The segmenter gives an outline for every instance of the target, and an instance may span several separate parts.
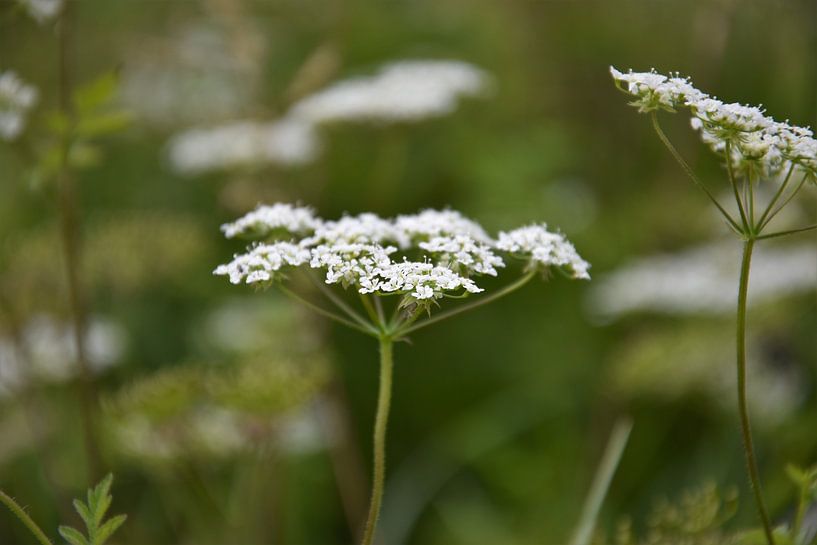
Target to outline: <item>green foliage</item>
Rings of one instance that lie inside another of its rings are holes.
[[[72,527],[63,525],[58,528],[59,533],[71,545],[103,545],[126,520],[128,515],[121,514],[106,519],[106,514],[112,502],[112,497],[110,490],[113,480],[113,475],[109,474],[95,487],[88,490],[86,504],[78,499],[74,500],[73,504],[86,526],[86,534]]]

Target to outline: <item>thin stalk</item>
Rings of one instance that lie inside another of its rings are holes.
[[[761,229],[770,223],[775,216],[790,202],[799,191],[805,183],[809,175],[804,175],[801,180],[795,188],[786,198],[768,217],[765,221],[760,227]]]
[[[736,177],[733,170],[731,162],[731,144],[727,139],[724,155],[728,177],[730,181],[738,208],[742,223],[745,231],[751,228],[751,224],[747,216],[746,209],[740,194]]]
[[[35,537],[41,545],[53,545],[48,537],[25,511],[14,499],[1,490],[0,491],[0,500],[27,528]]]
[[[369,327],[364,327],[332,312],[321,307],[282,285],[278,285],[279,289],[288,296],[304,304],[316,312],[343,325],[362,332],[368,335],[376,336],[379,332],[369,324]]]
[[[569,545],[588,545],[592,537],[592,533],[595,528],[601,506],[605,498],[628,441],[632,426],[632,420],[627,417],[616,422],[609,439],[589,492],[584,504],[581,516]]]
[[[385,443],[392,388],[393,356],[393,340],[387,336],[381,336],[379,345],[380,353],[380,379],[377,410],[375,421],[373,441],[373,469],[372,490],[369,511],[362,540],[362,545],[373,545],[382,499],[385,477]]]
[[[805,227],[795,229],[772,233],[756,237],[756,240],[762,240],[766,239],[775,238],[788,235],[807,231],[817,229],[817,224],[813,224]]]
[[[759,230],[763,228],[766,219],[779,199],[785,191],[794,169],[794,163],[792,163],[783,181],[759,219],[757,224]]]
[[[746,315],[749,278],[751,261],[755,240],[750,238],[744,242],[738,295],[737,314],[737,375],[738,405],[740,417],[741,430],[750,484],[755,498],[757,510],[762,522],[765,535],[769,545],[775,545],[771,524],[763,498],[760,478],[755,456],[750,424],[747,400],[746,373]]]
[[[381,324],[387,325],[385,314],[382,302],[379,296],[376,295],[373,297],[377,314]]]
[[[655,112],[651,112],[651,116],[653,127],[659,138],[682,168],[687,175],[707,196],[720,212],[731,227],[739,234],[743,232],[741,228],[698,177],[669,140],[661,128]]]
[[[491,294],[478,298],[472,303],[460,306],[454,309],[433,316],[427,319],[408,327],[401,328],[394,334],[398,337],[401,337],[432,324],[489,303],[498,299],[515,291],[523,286],[535,276],[536,271],[530,271],[515,282]]]
[[[101,461],[95,429],[96,396],[92,371],[88,362],[85,341],[87,320],[84,295],[79,277],[80,259],[78,209],[75,182],[70,171],[69,158],[74,120],[70,55],[74,4],[69,1],[63,9],[58,25],[59,103],[60,111],[68,121],[69,128],[62,134],[59,168],[57,176],[58,205],[65,270],[68,286],[70,310],[73,324],[73,334],[80,377],[77,382],[85,447],[91,482],[96,481],[100,475]]]
[[[370,300],[368,295],[360,293],[359,295],[363,306],[372,322],[380,327],[384,326],[383,325],[382,321],[379,320],[379,317],[375,309]]]
[[[312,274],[308,274],[308,276],[315,286],[333,303],[355,321],[359,323],[363,327],[368,328],[371,324],[357,312],[347,304],[324,283],[317,279]]]

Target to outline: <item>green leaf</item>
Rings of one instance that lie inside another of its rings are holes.
[[[127,519],[127,515],[122,514],[113,517],[107,521],[98,529],[95,537],[95,541],[93,545],[103,545],[107,540]]]
[[[93,527],[93,518],[90,509],[84,503],[77,499],[74,499],[73,504],[75,509],[85,523],[88,528]]]
[[[78,113],[80,118],[112,100],[117,90],[119,82],[119,75],[115,72],[111,71],[103,74],[95,79],[79,87],[74,93],[74,104]]]
[[[71,545],[90,545],[84,536],[77,530],[71,527],[67,526],[59,526],[58,531],[61,536]]]

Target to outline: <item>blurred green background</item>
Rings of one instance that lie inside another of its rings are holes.
[[[607,67],[679,71],[724,100],[766,105],[769,115],[805,126],[817,122],[817,5],[814,1],[662,0],[414,0],[410,1],[80,0],[73,2],[73,79],[79,85],[112,70],[119,76],[115,104],[133,115],[128,128],[97,140],[98,158],[76,174],[81,232],[81,280],[90,317],[99,322],[97,391],[99,440],[105,467],[115,473],[113,510],[130,515],[114,543],[348,543],[354,540],[367,499],[377,371],[374,341],[325,322],[274,293],[231,286],[210,272],[242,247],[222,237],[218,227],[262,202],[303,202],[328,218],[371,210],[385,216],[451,206],[495,231],[539,220],[561,229],[593,267],[590,285],[554,277],[492,305],[419,333],[396,349],[395,387],[388,443],[388,477],[381,526],[383,544],[565,544],[613,424],[623,414],[634,418],[632,436],[602,512],[602,528],[612,532],[618,519],[630,514],[639,526],[656,501],[707,481],[740,491],[739,509],[729,526],[739,528],[755,524],[735,412],[731,408],[733,323],[729,312],[678,314],[642,311],[612,318],[596,313],[592,288],[614,270],[644,255],[671,254],[721,239],[726,231],[639,115],[613,87]],[[12,69],[41,90],[26,133],[15,143],[0,142],[0,354],[9,361],[22,346],[47,369],[21,384],[0,375],[0,487],[21,501],[48,532],[75,519],[69,501],[91,484],[80,429],[76,381],[48,367],[71,368],[69,313],[60,245],[55,183],[32,174],[49,112],[58,102],[58,42],[53,22],[39,25],[10,0],[0,2],[0,70]],[[348,76],[372,74],[383,64],[400,59],[451,59],[469,62],[491,74],[493,87],[487,96],[465,99],[450,116],[399,125],[343,124],[321,129],[322,155],[303,166],[255,165],[192,176],[175,173],[168,159],[168,141],[180,131],[237,120],[274,121],[297,99]],[[777,520],[788,516],[795,494],[783,467],[817,463],[817,307],[812,287],[769,299],[750,310],[750,331],[760,379],[781,387],[770,400],[757,401],[756,441],[770,509]],[[722,172],[681,116],[666,116],[665,128],[682,153],[711,186],[723,191]],[[32,540],[9,514],[0,515],[0,543],[28,543]],[[798,215],[814,220],[814,190],[795,204]],[[814,234],[767,245],[814,245]]]

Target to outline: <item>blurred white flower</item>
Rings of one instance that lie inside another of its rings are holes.
[[[349,121],[406,122],[447,115],[454,111],[460,96],[475,96],[485,92],[489,88],[490,78],[485,72],[468,63],[448,60],[408,60],[387,64],[374,76],[352,78],[339,82],[296,103],[291,110],[292,115],[315,124]]]
[[[63,382],[72,378],[80,371],[77,367],[77,354],[72,325],[59,322],[50,316],[40,315],[29,321],[22,331],[22,346],[26,359],[22,360],[12,339],[0,336],[0,396],[25,385],[31,381]],[[126,340],[125,330],[114,322],[101,318],[93,318],[88,325],[85,338],[88,364],[93,372],[99,373],[116,364],[124,351]]]
[[[642,258],[602,277],[589,294],[591,307],[602,316],[612,318],[629,312],[646,311],[666,314],[733,313],[737,298],[737,279],[739,275],[740,251],[739,245],[723,242],[690,249],[680,253]],[[761,244],[756,249],[749,281],[748,305],[770,301],[784,296],[814,290],[817,285],[817,250],[812,244],[783,247]]]
[[[305,164],[311,161],[319,151],[319,144],[313,129],[310,125],[290,118],[268,123],[262,123],[247,121],[235,122],[210,128],[191,129],[174,136],[169,145],[169,156],[172,167],[177,171],[184,174],[193,174],[214,170],[272,163],[290,166]]]
[[[63,5],[63,0],[17,0],[19,4],[23,6],[32,18],[36,20],[39,24],[43,24],[56,17],[59,13]]]
[[[38,92],[36,88],[26,83],[13,71],[0,72],[0,140],[10,141],[16,139],[22,132],[25,127],[27,113],[36,104],[38,97]]]

